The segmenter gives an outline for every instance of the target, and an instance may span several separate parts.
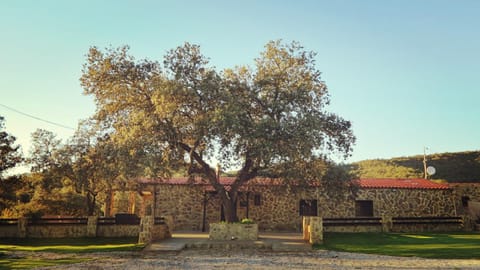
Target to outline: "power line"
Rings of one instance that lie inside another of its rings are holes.
[[[61,124],[47,120],[40,118],[30,114],[26,113],[23,112],[13,108],[0,103],[0,106],[17,113],[30,118],[57,126],[63,128],[72,130],[76,130],[74,128]]]

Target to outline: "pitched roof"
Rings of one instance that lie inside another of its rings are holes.
[[[367,179],[362,179],[356,180],[360,188],[381,189],[433,189],[435,190],[450,189],[449,184],[443,184],[437,183],[424,179],[404,179],[382,178],[371,178]],[[138,183],[143,184],[175,185],[201,185],[208,189],[212,189],[212,188],[208,181],[199,177],[192,178],[186,177],[175,177],[166,179],[152,178],[137,178]],[[251,186],[262,186],[283,185],[282,181],[278,179],[266,178],[255,178],[247,184]],[[234,181],[236,177],[220,177],[220,183],[228,188]]]
[[[382,178],[380,179],[372,178],[370,179],[361,179],[357,180],[357,182],[361,188],[365,188],[388,189],[388,188],[393,189],[450,189],[450,187],[448,184],[444,184],[436,183],[426,179],[404,179]]]
[[[159,178],[139,178],[138,177],[137,182],[141,184],[150,184],[171,185],[209,185],[208,180],[200,178],[200,177],[191,178],[187,177],[173,177],[171,178],[167,178],[163,179]],[[221,177],[219,182],[223,185],[231,185],[235,179],[234,177]]]
[[[173,177],[171,178],[162,179],[158,178],[137,178],[136,181],[141,184],[149,184],[170,185],[210,185],[208,180],[197,177],[193,178],[185,177]],[[249,181],[247,185],[281,185],[284,183],[280,179],[270,178],[256,178]],[[225,186],[230,186],[235,181],[236,177],[220,177],[220,183]]]

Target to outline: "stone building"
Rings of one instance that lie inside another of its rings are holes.
[[[461,197],[450,185],[436,183],[423,179],[365,179],[357,180],[357,188],[340,193],[330,195],[317,186],[300,187],[283,185],[280,181],[273,179],[254,179],[241,189],[237,203],[237,213],[239,218],[249,218],[258,223],[260,230],[280,230],[299,231],[301,227],[302,216],[320,216],[324,218],[365,217],[380,217],[384,216],[397,217],[447,217],[460,215]],[[185,177],[164,180],[148,179],[138,179],[139,189],[135,194],[136,200],[132,201],[132,192],[129,196],[130,205],[122,207],[127,211],[134,212],[139,215],[150,214],[154,211],[156,216],[168,215],[174,217],[175,230],[181,230],[208,231],[209,224],[223,220],[223,212],[219,197],[210,185],[200,179],[189,179]],[[220,182],[227,186],[232,182],[234,178],[222,177]],[[116,207],[116,211],[123,210]]]

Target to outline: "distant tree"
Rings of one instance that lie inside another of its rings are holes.
[[[32,142],[29,157],[27,160],[31,166],[31,172],[40,176],[42,180],[41,182],[42,188],[48,192],[55,188],[59,188],[63,186],[62,181],[64,177],[58,169],[62,159],[60,155],[60,150],[64,146],[61,140],[57,138],[56,134],[50,131],[42,129],[37,129],[31,134]]]
[[[2,216],[2,212],[4,209],[8,209],[16,205],[17,199],[17,191],[21,189],[22,187],[22,183],[19,176],[11,176],[4,178],[0,183],[0,216]]]
[[[279,41],[271,41],[265,46],[265,50],[255,61],[255,68],[239,67],[218,73],[208,65],[208,59],[200,53],[199,46],[187,43],[166,53],[163,70],[158,62],[146,60],[138,61],[128,54],[128,46],[103,52],[95,47],[90,49],[81,80],[85,94],[94,96],[97,106],[95,119],[111,130],[111,136],[118,144],[131,145],[142,141],[151,143],[152,147],[162,157],[164,168],[160,168],[156,173],[167,176],[170,168],[185,164],[190,176],[200,176],[213,186],[221,198],[227,221],[232,222],[237,220],[235,204],[239,188],[257,176],[267,174],[281,177],[286,181],[322,181],[318,173],[325,169],[323,160],[327,159],[328,153],[337,152],[347,157],[355,140],[349,122],[325,109],[329,102],[328,90],[315,66],[315,53],[306,51],[297,43],[285,44]],[[228,190],[220,183],[214,168],[207,162],[212,159],[218,160],[224,169],[239,167],[234,181]]]
[[[60,173],[70,180],[77,193],[82,194],[85,198],[87,214],[92,216],[97,211],[99,198],[103,198],[108,202],[112,190],[130,190],[135,188],[135,184],[126,176],[131,175],[136,171],[143,167],[140,166],[142,159],[138,154],[142,148],[130,149],[121,148],[110,139],[107,133],[96,125],[94,121],[88,120],[81,124],[73,137],[60,152],[61,160],[58,167]]]
[[[16,138],[5,131],[5,120],[3,116],[0,116],[0,180],[3,180],[4,175],[5,171],[9,169],[14,167],[22,161],[22,156],[20,150],[20,146],[14,145]]]
[[[16,191],[21,187],[21,183],[19,177],[11,175],[10,176],[5,174],[6,170],[13,168],[17,165],[23,161],[23,159],[20,150],[20,146],[14,145],[16,138],[5,131],[5,121],[4,117],[0,116],[0,213],[5,209],[13,206],[16,202]]]

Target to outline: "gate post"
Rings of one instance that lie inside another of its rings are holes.
[[[392,216],[387,216],[383,215],[381,220],[382,226],[382,232],[390,232],[393,226]]]
[[[140,244],[147,243],[147,244],[151,242],[152,238],[152,233],[151,231],[153,227],[154,223],[154,216],[143,216],[141,219],[140,226],[138,243]]]
[[[308,241],[309,241],[310,237],[310,227],[309,229],[310,224],[310,220],[308,216],[303,216],[302,223],[303,240]]]
[[[24,217],[20,217],[22,218],[18,218],[17,223],[17,227],[18,237],[21,238],[26,238],[27,236],[27,230],[28,218]]]
[[[322,217],[310,217],[310,222],[309,239],[309,243],[312,244],[322,244],[323,242],[323,224]]]
[[[88,216],[87,225],[87,237],[96,237],[97,235],[97,229],[98,217],[96,216]]]

